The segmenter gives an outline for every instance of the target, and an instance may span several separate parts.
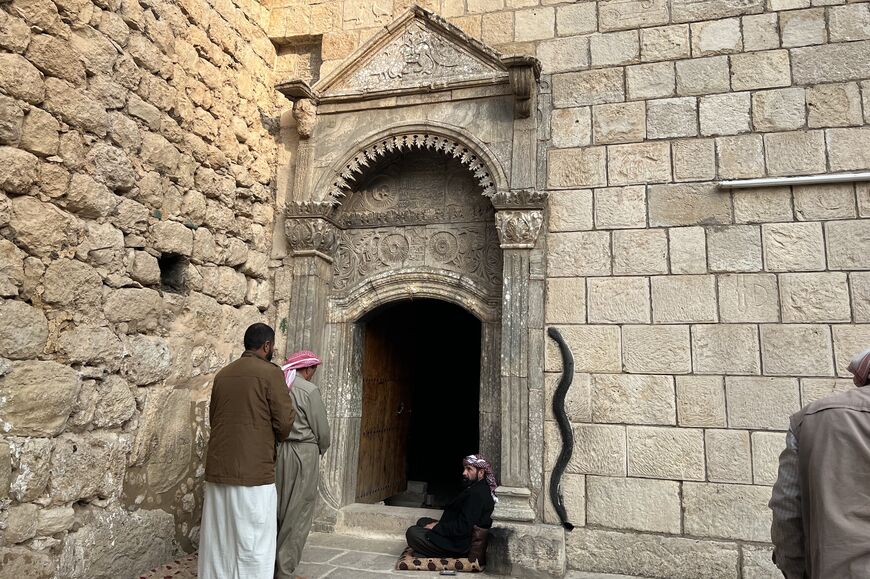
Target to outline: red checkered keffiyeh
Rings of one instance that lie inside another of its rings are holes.
[[[285,384],[291,389],[298,369],[306,368],[314,366],[318,366],[323,362],[312,352],[307,350],[303,350],[290,355],[281,368],[285,376]]]
[[[848,366],[847,370],[853,374],[853,382],[858,387],[866,386],[870,380],[870,348],[857,355],[853,358]]]
[[[485,459],[482,455],[478,454],[476,455],[468,455],[463,461],[464,465],[472,466],[485,472],[485,478],[490,488],[491,494],[495,502],[499,502],[495,492],[498,485],[492,467],[489,461]]]

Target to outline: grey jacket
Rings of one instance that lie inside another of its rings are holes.
[[[296,413],[290,433],[284,440],[289,442],[317,444],[321,455],[325,453],[331,444],[331,435],[326,410],[318,387],[304,379],[298,373],[290,390],[290,394],[296,409]]]

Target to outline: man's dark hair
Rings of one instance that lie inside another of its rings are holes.
[[[261,323],[255,323],[248,327],[244,336],[244,345],[245,349],[250,351],[257,350],[262,347],[265,342],[270,341],[274,342],[275,334],[274,330],[268,325]]]

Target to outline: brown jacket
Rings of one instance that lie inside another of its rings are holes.
[[[798,441],[799,475],[806,576],[815,579],[870,578],[870,386],[826,397],[810,405],[792,417],[791,427]]]
[[[283,440],[289,435],[295,416],[295,410],[280,368],[246,351],[242,357],[223,368],[214,379],[209,411],[211,431],[206,460],[205,480],[214,483],[245,486],[255,486],[275,483],[276,440]]]

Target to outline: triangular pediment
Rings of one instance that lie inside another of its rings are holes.
[[[508,72],[500,54],[464,33],[438,16],[418,6],[414,6],[344,61],[340,67],[319,81],[313,88],[322,98],[382,95],[419,92],[426,90],[508,82]]]

